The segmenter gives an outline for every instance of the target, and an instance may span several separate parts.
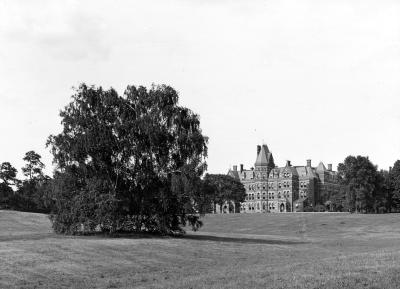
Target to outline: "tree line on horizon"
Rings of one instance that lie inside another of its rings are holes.
[[[213,204],[223,205],[226,201],[243,202],[246,194],[243,185],[237,180],[225,175],[207,174],[207,148],[208,138],[202,134],[199,116],[188,109],[179,105],[177,92],[167,85],[153,85],[149,88],[128,86],[121,97],[115,90],[81,84],[75,91],[70,103],[60,112],[62,128],[62,133],[49,136],[47,144],[53,155],[56,168],[51,178],[43,173],[44,165],[39,154],[33,151],[27,152],[24,158],[26,164],[22,169],[25,180],[17,180],[17,171],[9,162],[3,162],[0,167],[0,208],[48,213],[56,233],[79,234],[101,231],[113,234],[119,232],[155,232],[165,234],[182,234],[187,225],[196,230],[202,225],[200,218],[203,214],[213,211]],[[328,197],[335,210],[352,211],[367,213],[400,212],[400,161],[396,161],[391,171],[380,171],[364,156],[349,156],[338,167],[338,176],[343,188],[339,193]]]
[[[395,161],[394,165],[387,170],[378,170],[378,167],[371,162],[368,157],[360,156],[349,156],[345,158],[344,162],[339,164],[337,169],[339,181],[341,188],[337,194],[328,197],[328,201],[336,211],[347,211],[359,213],[379,213],[400,212],[400,160]]]

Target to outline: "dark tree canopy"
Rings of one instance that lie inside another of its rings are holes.
[[[388,174],[388,184],[390,192],[390,200],[392,205],[396,211],[400,211],[400,160],[397,160],[394,164],[393,168],[392,168]]]
[[[243,202],[245,200],[246,192],[243,184],[239,181],[228,175],[218,174],[206,174],[204,181],[206,185],[209,189],[210,201],[216,204],[220,205],[221,208],[225,201],[226,202],[232,201],[235,203]]]
[[[356,157],[352,156],[348,156],[344,161],[338,165],[338,174],[341,181],[342,185],[346,186],[347,198],[350,210],[354,210],[358,212],[372,212],[374,209],[375,202],[377,195],[380,191],[380,178],[377,171],[377,167],[371,163],[368,157],[358,156]]]
[[[196,185],[206,168],[207,138],[201,133],[199,117],[187,108],[178,105],[178,94],[173,88],[163,85],[153,86],[149,89],[142,87],[128,86],[122,97],[114,89],[104,90],[100,87],[92,87],[82,84],[76,89],[71,102],[61,112],[63,129],[62,133],[49,137],[48,143],[51,147],[58,170],[55,176],[53,190],[56,201],[55,212],[52,217],[54,229],[58,232],[73,233],[84,231],[92,231],[96,228],[111,232],[124,230],[153,231],[164,233],[180,232],[187,222],[196,227],[200,224],[193,201],[199,189]]]
[[[10,206],[10,200],[13,196],[14,191],[13,190],[11,186],[19,184],[18,183],[18,181],[16,177],[17,175],[17,170],[8,162],[3,162],[0,166],[0,209],[3,208],[9,208]]]

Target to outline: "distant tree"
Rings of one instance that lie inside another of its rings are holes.
[[[390,193],[391,204],[394,210],[398,212],[399,210],[400,212],[400,160],[397,160],[394,164],[394,165],[392,169],[389,173],[389,179]]]
[[[17,170],[8,162],[3,162],[0,166],[0,208],[9,208],[10,206],[10,200],[13,196],[14,192],[12,188],[12,186],[16,186],[18,183],[17,174]]]
[[[246,194],[245,188],[241,182],[235,179],[230,176],[221,174],[207,174],[204,179],[206,186],[210,191],[211,199],[212,202],[219,205],[221,208],[225,202],[233,201],[236,205],[236,203],[244,202]]]
[[[15,195],[12,201],[13,208],[24,211],[43,212],[49,212],[51,208],[46,205],[48,202],[47,198],[49,197],[48,189],[50,178],[43,173],[44,165],[41,160],[41,156],[34,151],[30,151],[25,154],[23,160],[27,163],[22,169],[24,176],[28,178],[19,183],[19,185]]]
[[[204,160],[207,154],[207,138],[201,134],[199,117],[187,108],[178,106],[178,93],[168,85],[153,86],[148,90],[144,87],[129,86],[121,98],[114,89],[104,90],[100,87],[92,87],[82,84],[76,89],[71,102],[61,112],[63,132],[57,135],[49,137],[48,144],[51,148],[58,171],[54,178],[53,186],[53,196],[55,200],[55,210],[52,216],[53,228],[59,233],[79,233],[83,231],[91,231],[98,227],[111,233],[122,230],[149,231],[159,232],[164,234],[182,232],[182,227],[188,223],[196,229],[200,224],[194,200],[199,193],[198,182],[206,167]]]
[[[5,183],[3,182],[1,183],[0,184],[0,209],[3,208],[9,208],[10,206],[10,198],[12,198],[13,193],[13,189]]]
[[[25,154],[25,155],[23,159],[26,163],[26,164],[22,169],[24,175],[29,178],[30,182],[32,180],[39,179],[43,177],[43,173],[44,165],[41,161],[41,156],[35,152],[34,151],[30,151]]]
[[[16,179],[17,174],[17,170],[8,162],[3,162],[0,166],[0,180],[7,185],[16,185],[18,182],[17,177]]]
[[[381,170],[377,172],[376,191],[375,195],[374,204],[373,206],[376,213],[384,213],[389,212],[391,211],[392,203],[390,184],[389,172],[385,170]]]
[[[379,179],[376,166],[371,163],[367,157],[359,156],[356,157],[352,156],[348,156],[344,161],[338,165],[338,174],[342,184],[347,188],[347,198],[350,210],[358,212],[373,212],[376,197],[378,192]]]

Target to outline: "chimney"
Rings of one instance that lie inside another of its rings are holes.
[[[243,172],[243,164],[240,164],[240,172]]]
[[[291,164],[290,160],[287,160],[286,165],[286,166],[290,167],[291,165]]]
[[[261,150],[261,146],[259,145],[257,145],[257,156],[258,156]]]
[[[308,159],[307,162],[307,167],[311,167],[311,159]]]
[[[234,165],[233,167],[233,171],[237,171],[237,165]]]
[[[328,164],[328,171],[332,171],[332,164]]]
[[[389,174],[392,170],[392,167],[390,165],[389,168]]]

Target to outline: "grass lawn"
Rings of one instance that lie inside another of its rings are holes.
[[[189,232],[184,238],[133,238],[69,237],[52,234],[49,219],[44,215],[0,210],[0,288],[400,288],[400,214],[371,215],[312,213],[211,215],[204,217],[204,227],[197,233]]]

